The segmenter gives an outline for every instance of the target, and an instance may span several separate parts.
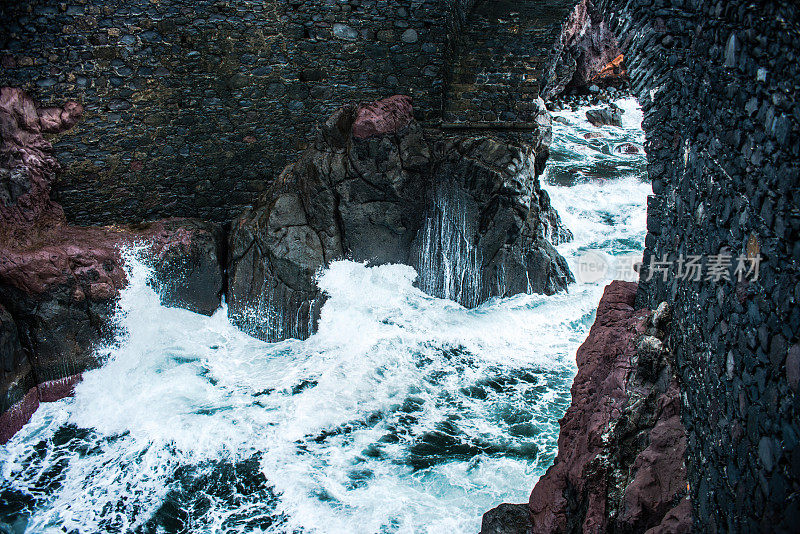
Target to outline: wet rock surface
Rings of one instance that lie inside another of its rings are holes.
[[[57,388],[51,385],[99,365],[94,349],[114,334],[112,318],[116,309],[116,301],[127,280],[120,251],[124,246],[142,245],[142,254],[154,269],[153,283],[165,304],[183,307],[200,313],[211,314],[219,305],[223,287],[223,274],[219,251],[223,245],[221,231],[217,226],[192,220],[173,219],[136,227],[82,228],[65,226],[50,230],[36,246],[20,248],[5,245],[0,248],[0,302],[6,306],[14,321],[15,331],[24,357],[11,367],[10,376],[15,377],[4,383],[2,407],[8,409],[22,400],[27,390],[17,384],[38,387],[37,399],[42,396],[42,383],[50,383],[50,400],[57,400],[59,392],[68,393],[72,388]],[[0,345],[4,346],[14,337],[3,331],[0,335]]]
[[[572,388],[572,403],[561,422],[557,459],[536,484],[527,507],[530,513],[527,523],[519,507],[510,512],[506,504],[485,514],[483,534],[495,533],[662,532],[686,533],[691,531],[692,517],[685,470],[686,432],[680,420],[680,391],[671,354],[664,348],[663,339],[670,320],[666,308],[659,308],[655,313],[633,308],[637,284],[615,281],[608,286],[597,310],[597,317],[588,337],[577,353],[578,372]]]
[[[4,177],[0,191],[0,311],[0,359],[3,365],[2,395],[0,413],[9,412],[9,425],[16,428],[25,421],[40,400],[52,400],[70,392],[71,387],[62,386],[63,381],[97,365],[94,349],[113,334],[112,318],[119,292],[126,284],[121,248],[140,244],[144,256],[154,269],[154,283],[166,305],[176,305],[210,315],[219,305],[223,287],[223,238],[220,226],[189,219],[172,219],[136,226],[94,227],[75,227],[67,224],[61,207],[50,199],[50,186],[59,167],[51,153],[51,147],[41,134],[71,127],[80,116],[80,106],[70,102],[62,108],[40,108],[21,90],[4,87],[0,92],[0,176]]]
[[[234,222],[230,239],[228,303],[234,321],[246,330],[268,340],[309,336],[322,301],[313,278],[317,271],[330,262],[343,257],[375,263],[408,263],[418,269],[420,288],[431,294],[474,306],[490,297],[529,291],[551,294],[564,288],[573,278],[564,260],[552,245],[571,238],[536,179],[546,159],[550,121],[541,105],[543,127],[529,144],[516,144],[490,136],[448,135],[427,131],[409,117],[406,98],[394,97],[378,103],[340,108],[320,129],[315,145],[303,153],[297,162],[288,166],[258,202]],[[444,272],[444,263],[449,262],[458,278]]]
[[[225,236],[222,226],[193,219],[167,219],[136,227],[131,227],[130,232],[134,241],[143,241],[150,244],[147,257],[154,270],[152,282],[161,299],[163,305],[184,308],[201,314],[210,315],[219,307],[224,289]]]
[[[622,115],[624,111],[614,104],[610,104],[610,105],[601,109],[596,109],[588,110],[586,113],[587,120],[594,126],[611,126],[622,127]]]

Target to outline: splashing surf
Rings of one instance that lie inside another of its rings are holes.
[[[224,305],[211,318],[160,305],[158,296],[147,283],[150,272],[133,250],[126,255],[130,284],[122,293],[116,318],[121,335],[101,350],[104,366],[86,373],[72,398],[42,405],[30,421],[0,452],[0,522],[20,532],[311,532],[352,533],[476,532],[483,512],[501,502],[522,502],[554,457],[559,421],[569,403],[575,351],[589,329],[604,283],[580,283],[555,296],[522,295],[490,301],[472,310],[427,295],[413,285],[418,273],[404,265],[369,266],[347,261],[336,262],[320,276],[319,285],[330,297],[323,307],[318,332],[307,340],[265,343],[243,334],[229,323]],[[641,148],[642,138],[635,115],[624,129],[606,131],[602,145],[582,135],[591,128],[578,114],[564,114],[571,124],[555,125],[553,156],[546,187],[575,240],[558,248],[571,261],[591,247],[610,255],[641,252],[648,185],[642,181],[643,155],[618,154],[607,148],[627,141]],[[637,108],[624,101],[634,116]]]

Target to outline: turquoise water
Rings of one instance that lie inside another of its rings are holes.
[[[494,300],[470,311],[450,301],[429,297],[413,286],[417,273],[403,264],[372,267],[346,261],[336,262],[321,276],[320,284],[330,297],[324,307],[318,333],[307,340],[267,344],[244,335],[229,323],[223,306],[212,318],[162,306],[147,282],[150,270],[130,252],[127,259],[131,283],[122,294],[116,319],[124,333],[101,352],[105,365],[86,374],[72,398],[42,405],[28,425],[0,450],[0,520],[10,532],[217,532],[430,533],[478,532],[481,513],[502,502],[523,502],[555,455],[559,421],[570,401],[569,389],[575,372],[575,352],[591,326],[595,308],[607,279],[581,280],[566,293],[553,296],[524,295]],[[625,101],[625,129],[594,129],[577,113],[561,113],[570,124],[555,124],[552,162],[544,185],[576,240],[557,247],[576,269],[588,251],[613,259],[642,254],[648,184],[641,181],[644,161],[640,117],[633,101]],[[639,147],[640,154],[617,154],[614,149],[625,142]],[[604,138],[587,140],[583,133],[602,131]]]

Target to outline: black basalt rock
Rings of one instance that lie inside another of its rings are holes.
[[[163,243],[155,240],[152,252],[153,275],[152,282],[161,299],[162,304],[166,306],[182,307],[201,314],[212,315],[219,306],[224,287],[224,276],[221,259],[224,258],[224,238],[222,226],[194,219],[169,219],[158,223],[161,233],[171,237]]]
[[[480,534],[529,534],[533,532],[533,527],[530,510],[526,504],[514,504],[504,503],[489,511],[483,515]]]
[[[473,136],[427,131],[411,118],[410,102],[394,97],[369,106],[340,108],[321,128],[314,144],[293,164],[288,166],[255,204],[234,221],[230,236],[228,301],[230,315],[238,326],[263,339],[305,338],[312,333],[324,298],[316,286],[315,275],[332,261],[344,258],[376,264],[403,263],[414,266],[420,274],[417,283],[426,293],[473,307],[492,297],[527,292],[551,294],[564,289],[573,278],[566,263],[552,245],[571,239],[538,181],[549,143],[550,121],[542,104],[540,114],[541,129],[523,143],[487,135]]]
[[[622,114],[625,112],[613,103],[607,107],[600,109],[594,109],[586,111],[586,117],[591,124],[595,126],[611,126],[622,127]]]

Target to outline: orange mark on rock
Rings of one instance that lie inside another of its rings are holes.
[[[626,70],[624,64],[624,55],[620,54],[608,64],[603,67],[600,71],[593,79],[601,79],[622,77],[626,75]]]
[[[753,259],[760,255],[760,244],[757,236],[753,233],[750,234],[746,247],[746,254],[749,259]]]

